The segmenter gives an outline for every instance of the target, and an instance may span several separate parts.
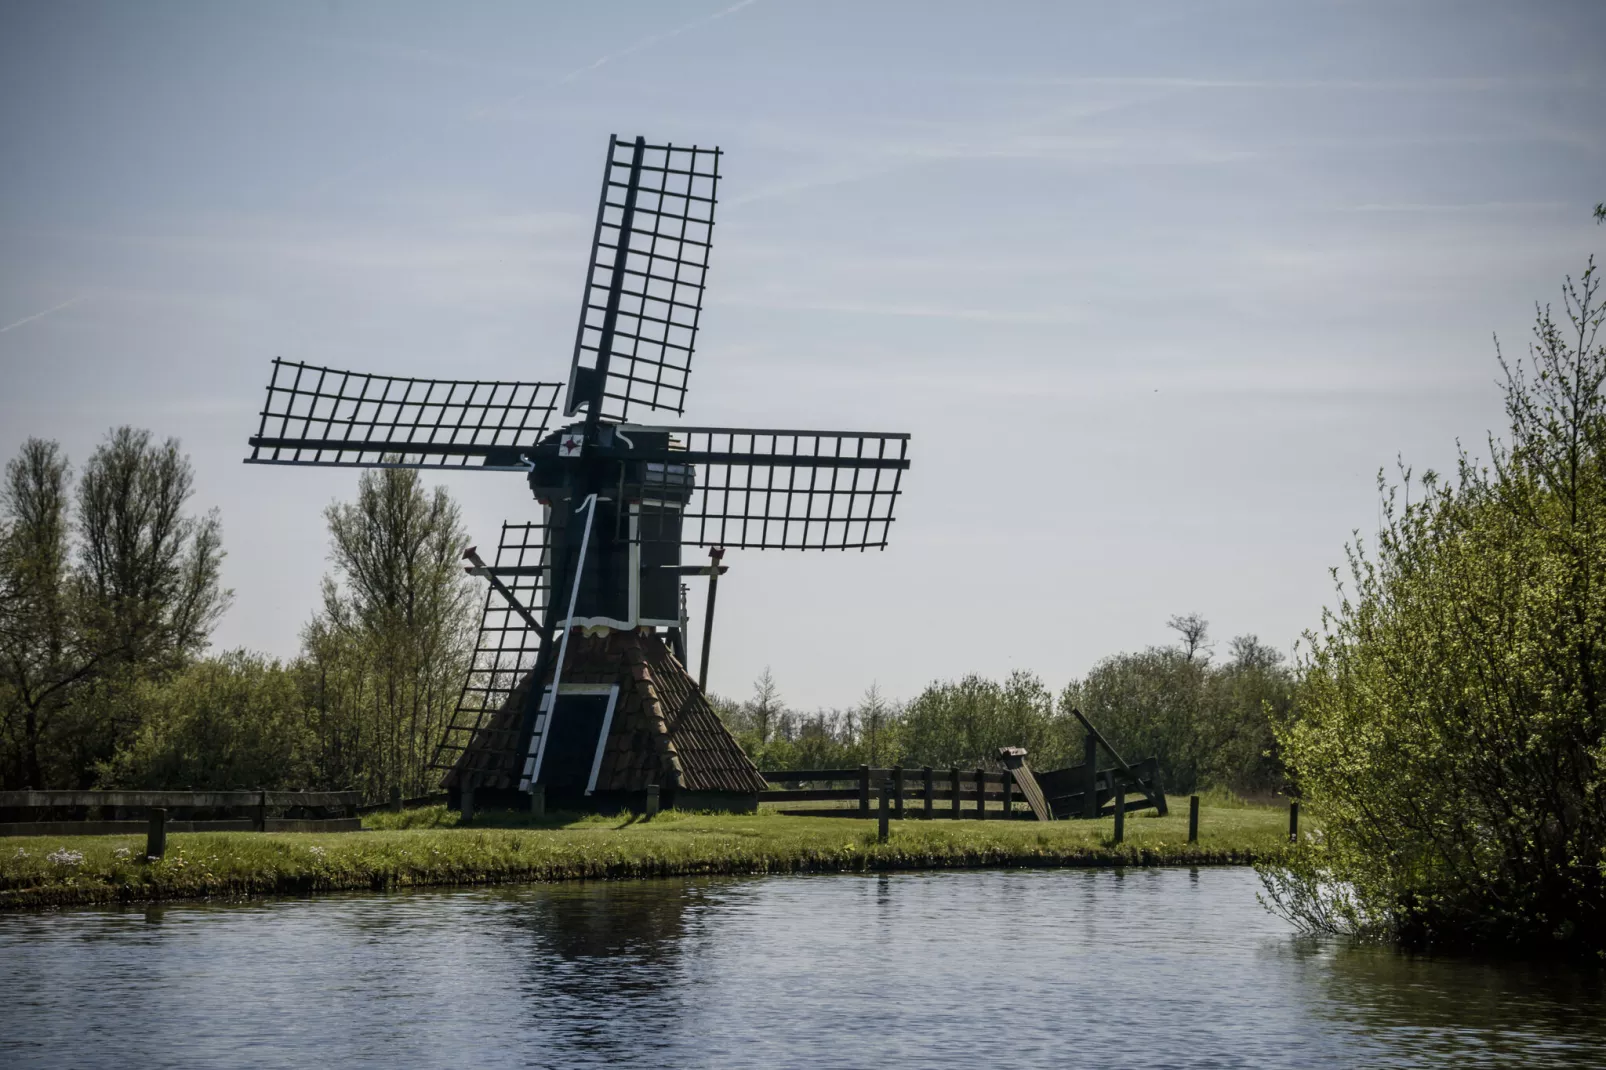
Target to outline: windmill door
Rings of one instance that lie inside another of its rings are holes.
[[[557,706],[540,719],[541,737],[535,743],[540,760],[535,782],[545,786],[548,802],[590,795],[595,789],[619,691],[618,685],[582,685],[561,685]]]

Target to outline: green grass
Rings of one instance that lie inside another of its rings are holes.
[[[142,862],[143,836],[23,837],[0,840],[0,909],[193,898],[315,894],[328,892],[577,879],[612,879],[697,874],[744,874],[1015,866],[1094,866],[1245,863],[1278,853],[1286,835],[1286,810],[1261,807],[1202,808],[1200,843],[1186,844],[1186,799],[1174,799],[1170,818],[1131,814],[1126,820],[1126,843],[1112,844],[1113,820],[1056,822],[948,820],[892,822],[889,843],[877,844],[874,820],[664,812],[652,818],[556,815],[534,820],[525,815],[487,812],[465,827],[444,807],[370,815],[361,833],[180,833],[170,835],[167,856],[158,862]]]

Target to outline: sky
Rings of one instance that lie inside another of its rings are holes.
[[[1288,653],[1331,603],[1346,540],[1377,528],[1379,469],[1449,467],[1460,442],[1477,453],[1502,419],[1495,344],[1522,354],[1536,310],[1606,242],[1589,213],[1606,189],[1606,3],[1367,2],[935,3],[690,0],[578,4],[13,3],[0,6],[0,458],[32,435],[56,439],[80,465],[111,427],[127,423],[180,439],[196,470],[195,508],[220,510],[233,603],[213,642],[292,657],[328,566],[324,506],[354,494],[355,471],[242,465],[273,357],[396,375],[561,381],[568,370],[608,135],[719,145],[727,155],[686,423],[911,432],[913,462],[885,552],[730,551],[720,589],[710,688],[741,698],[766,668],[794,707],[848,706],[870,686],[906,698],[932,680],[1030,670],[1057,688],[1111,654],[1168,642],[1172,614],[1200,612],[1220,643],[1247,632]],[[482,547],[535,508],[517,476],[440,473]]]

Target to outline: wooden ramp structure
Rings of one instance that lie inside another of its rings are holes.
[[[1098,730],[1078,709],[1071,712],[1082,724],[1085,730],[1083,763],[1079,765],[1036,774],[1035,779],[1054,818],[1096,818],[1113,815],[1119,799],[1124,812],[1154,808],[1162,818],[1169,813],[1160,779],[1157,756],[1151,756],[1134,763],[1127,762]],[[1099,751],[1101,747],[1114,763],[1111,768],[1098,769]]]

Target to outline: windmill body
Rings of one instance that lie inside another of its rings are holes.
[[[421,467],[520,473],[534,495],[540,519],[505,523],[494,562],[486,563],[472,547],[465,556],[488,587],[475,656],[455,716],[435,758],[449,791],[474,790],[481,799],[517,804],[538,784],[552,806],[599,808],[639,805],[649,784],[658,786],[667,805],[750,807],[764,783],[685,669],[685,628],[680,585],[684,547],[860,550],[885,547],[909,445],[907,434],[665,426],[635,422],[642,413],[683,411],[702,305],[719,175],[719,150],[611,139],[585,296],[567,383],[436,380],[353,373],[276,359],[249,463]],[[551,430],[561,393],[565,423]]]

